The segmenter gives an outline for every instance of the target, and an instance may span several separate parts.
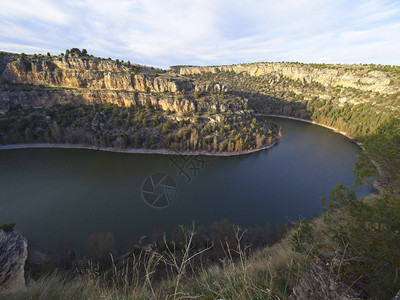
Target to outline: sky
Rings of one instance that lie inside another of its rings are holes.
[[[400,65],[400,0],[209,0],[0,0],[0,51],[59,54],[70,48],[83,48],[95,56],[117,59],[164,68],[174,65],[217,65],[268,61],[272,62],[291,61],[322,63],[367,63]]]

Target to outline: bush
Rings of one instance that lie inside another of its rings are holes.
[[[81,53],[80,49],[76,48],[71,48],[70,53],[74,54],[81,55]]]
[[[340,184],[330,194],[330,203],[328,203],[328,214],[324,221],[332,228],[331,237],[342,248],[342,252],[350,256],[349,264],[342,267],[343,279],[350,285],[357,281],[367,293],[375,299],[390,299],[400,289],[400,281],[397,275],[400,268],[400,226],[400,202],[393,196],[386,194],[381,195],[373,202],[367,202],[363,199],[357,200],[354,192]],[[340,215],[340,219],[337,217],[331,218],[334,213]]]
[[[0,226],[0,230],[1,229],[5,232],[10,232],[14,230],[15,224],[16,223],[7,223],[9,224],[4,224]]]

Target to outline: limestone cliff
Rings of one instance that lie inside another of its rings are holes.
[[[212,93],[226,92],[227,88],[219,84],[208,84],[204,86],[195,86],[186,79],[175,74],[143,66],[127,64],[105,59],[73,56],[43,56],[39,57],[31,56],[24,56],[7,53],[0,53],[0,110],[7,110],[14,105],[31,106],[45,106],[55,104],[83,104],[110,103],[125,106],[135,105],[142,106],[149,105],[162,110],[169,110],[173,112],[204,112],[212,110],[222,112],[242,110],[247,99],[221,99],[221,101],[213,101],[211,97],[203,97],[197,100],[190,96],[192,91]]]
[[[142,93],[112,90],[95,90],[73,89],[61,89],[26,87],[23,89],[19,89],[5,85],[8,92],[0,92],[0,111],[7,111],[12,107],[18,105],[35,107],[52,105],[53,104],[72,104],[76,105],[83,104],[102,104],[109,103],[116,104],[120,106],[128,106],[132,105],[143,106],[149,105],[161,110],[181,113],[214,111],[217,112],[235,112],[243,110],[243,107],[248,103],[248,99],[228,98],[216,102],[211,99],[206,97],[199,99],[195,99],[181,95],[176,95],[172,94],[168,95],[153,93]]]
[[[2,63],[4,69],[0,77],[2,81],[16,83],[41,85],[74,88],[118,90],[132,91],[155,92],[159,93],[164,92],[180,93],[183,90],[190,90],[194,88],[189,83],[181,81],[167,74],[158,75],[157,73],[141,72],[137,75],[137,68],[117,62],[109,60],[92,58],[70,57],[47,57],[39,59],[14,57],[14,59]]]
[[[396,93],[400,91],[400,86],[395,84],[386,73],[371,66],[355,65],[321,65],[294,63],[254,63],[250,64],[245,64],[205,67],[179,66],[170,68],[182,75],[192,75],[208,73],[214,74],[220,72],[246,73],[254,77],[271,75],[279,75],[294,80],[300,80],[308,83],[317,82],[325,86],[338,86],[354,88],[362,90],[390,94]],[[399,75],[395,75],[395,81],[399,81]]]

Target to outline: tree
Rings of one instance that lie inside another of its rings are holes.
[[[80,49],[76,48],[71,48],[70,52],[73,54],[81,55],[81,53]]]
[[[1,229],[5,232],[10,232],[14,230],[15,224],[16,223],[7,223],[9,224],[4,224],[0,226],[0,230]]]
[[[83,56],[87,56],[87,54],[88,54],[86,49],[82,49],[82,52],[81,52]]]
[[[51,131],[51,137],[52,137],[54,141],[59,142],[61,139],[61,131],[56,121],[54,120],[50,129]]]
[[[32,142],[33,138],[33,134],[30,128],[28,126],[25,130],[24,134],[25,136],[26,141],[28,142]]]
[[[158,126],[159,122],[158,116],[156,115],[154,115],[153,118],[153,127],[154,127]]]
[[[218,141],[217,136],[214,136],[213,141],[214,152],[215,151],[219,150],[218,149]]]
[[[138,134],[136,134],[134,142],[134,147],[136,148],[140,148],[142,147],[143,139],[141,135],[140,134],[139,132]]]
[[[162,129],[162,134],[167,134],[171,128],[172,126],[171,120],[170,122],[169,120],[163,124]]]
[[[190,143],[192,150],[196,150],[198,148],[199,138],[199,134],[196,128],[192,129],[190,137]]]

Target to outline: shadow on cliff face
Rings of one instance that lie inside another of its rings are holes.
[[[294,117],[309,120],[311,119],[311,114],[305,104],[300,102],[291,101],[271,95],[233,90],[232,90],[227,93],[233,96],[239,96],[248,99],[249,106],[258,114],[271,114]]]

